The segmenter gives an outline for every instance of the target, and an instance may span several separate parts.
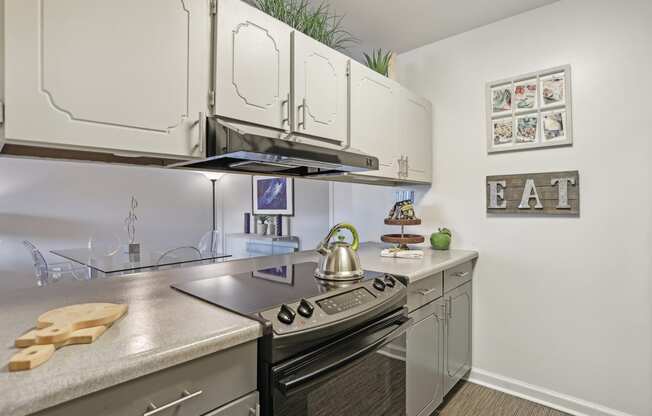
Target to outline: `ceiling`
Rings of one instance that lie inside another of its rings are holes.
[[[350,47],[348,53],[355,57],[361,56],[361,52],[379,47],[401,53],[514,15],[558,1],[556,0],[401,0],[325,0],[337,15],[343,15],[343,26],[361,42],[357,45]],[[312,0],[313,5],[320,0]]]

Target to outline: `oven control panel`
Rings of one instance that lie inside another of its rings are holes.
[[[284,304],[260,313],[261,317],[272,323],[274,334],[281,335],[306,330],[349,318],[366,311],[385,302],[395,296],[400,296],[405,293],[405,286],[395,278],[389,275],[384,275],[374,279],[361,281],[345,288],[332,289],[318,296],[306,299],[300,299],[295,302]]]
[[[365,304],[374,300],[375,298],[368,289],[362,287],[350,291],[317,301],[317,305],[328,315],[333,315]]]

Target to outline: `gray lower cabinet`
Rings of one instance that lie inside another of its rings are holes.
[[[198,416],[208,414],[215,416],[258,416],[257,373],[257,342],[253,341],[172,367],[59,405],[39,412],[38,416],[94,415],[109,416]]]
[[[445,385],[445,394],[449,392],[451,388],[471,369],[472,347],[472,282],[468,282],[444,294],[444,298],[446,307],[444,355]]]
[[[430,303],[414,312],[410,316],[415,322],[407,334],[407,416],[429,416],[443,400],[444,391],[443,379],[443,317],[440,312],[442,304],[441,299]]]
[[[444,397],[471,368],[472,348],[472,263],[468,262],[444,272],[431,276],[410,284],[408,288],[408,307],[413,323],[407,334],[407,416],[429,416],[442,402]],[[429,296],[438,296],[433,300]]]

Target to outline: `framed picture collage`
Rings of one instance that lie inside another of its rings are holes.
[[[486,87],[487,105],[487,152],[492,153],[568,145],[572,144],[571,92],[570,83],[571,79],[570,66],[566,65],[520,76],[488,83]]]

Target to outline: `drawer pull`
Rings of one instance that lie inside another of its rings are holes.
[[[433,289],[424,289],[418,290],[418,293],[422,295],[422,296],[426,296],[438,290],[435,288],[431,288]]]
[[[463,278],[469,275],[469,272],[467,271],[461,271],[463,272],[459,272],[455,273],[455,276],[458,277]]]
[[[154,404],[155,403],[150,403],[148,407],[148,411],[143,414],[143,416],[152,416],[172,407],[178,406],[184,402],[203,394],[202,390],[196,391],[198,392],[191,393],[186,390],[182,392],[182,397],[176,400],[166,404],[159,407]]]

